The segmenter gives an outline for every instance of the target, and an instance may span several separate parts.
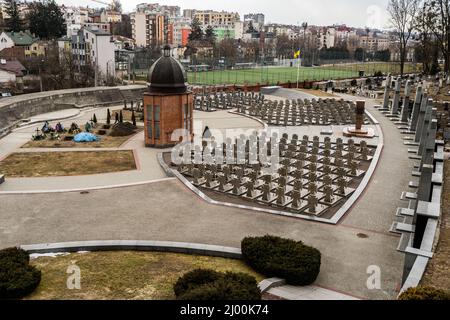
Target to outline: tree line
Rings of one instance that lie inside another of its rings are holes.
[[[423,64],[424,73],[434,74],[440,71],[444,71],[450,74],[450,5],[449,0],[389,0],[388,11],[390,15],[391,25],[393,28],[393,34],[399,50],[400,56],[401,73],[403,74],[405,62],[407,58],[409,43],[412,40],[418,40],[418,45],[416,48],[416,59]],[[441,57],[444,61],[444,69],[440,70],[439,60]]]

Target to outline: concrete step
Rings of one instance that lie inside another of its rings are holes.
[[[396,216],[401,217],[413,217],[414,215],[414,211],[413,209],[405,208],[398,208],[396,214]]]
[[[411,234],[409,233],[402,233],[399,243],[397,247],[397,251],[402,252],[404,253],[406,250],[406,248],[410,247],[412,240]]]
[[[408,233],[414,233],[415,231],[415,226],[410,224],[404,223],[397,223],[396,228],[396,230],[403,233],[403,232]]]
[[[416,200],[417,198],[417,193],[407,192],[402,192],[401,199],[402,200],[406,201],[407,200]]]
[[[418,188],[419,186],[419,182],[415,181],[410,181],[409,183],[409,187],[412,188]]]

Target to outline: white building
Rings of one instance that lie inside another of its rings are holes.
[[[324,29],[320,30],[317,36],[318,37],[317,42],[317,46],[319,50],[325,47],[326,48],[331,48],[335,46],[336,34],[336,29],[334,28],[322,28]]]
[[[234,32],[235,40],[242,39],[244,35],[244,23],[241,21],[236,21],[234,24]]]
[[[164,45],[166,42],[166,37],[169,30],[168,29],[169,19],[167,15],[161,13],[157,10],[159,7],[155,9],[152,4],[138,5],[136,12],[131,13],[130,17],[132,28],[132,37],[137,47],[152,47]]]
[[[72,55],[80,66],[83,66],[89,64],[93,66],[97,71],[97,76],[100,81],[104,80],[108,77],[115,76],[115,51],[116,47],[114,42],[110,33],[105,32],[95,27],[83,27],[77,34],[72,36]]]

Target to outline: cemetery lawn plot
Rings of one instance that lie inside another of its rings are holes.
[[[44,177],[85,175],[125,171],[136,170],[136,165],[133,152],[128,150],[120,150],[116,151],[88,151],[66,152],[37,152],[13,153],[0,162],[0,172],[4,173],[6,177],[16,178],[19,177]]]
[[[44,140],[38,140],[34,141],[32,140],[23,145],[22,148],[118,148],[121,146],[135,135],[143,131],[143,127],[139,127],[134,131],[136,132],[126,136],[110,136],[111,129],[102,129],[103,125],[99,125],[93,132],[95,134],[99,137],[100,141],[78,143],[73,141],[73,135],[66,133],[60,135],[60,139],[56,140],[51,140],[49,137]],[[65,138],[69,137],[70,139],[66,141]],[[99,133],[103,130],[103,134]],[[131,111],[130,113],[130,119],[131,117]]]
[[[61,140],[53,140],[49,139],[34,141],[30,141],[21,147],[24,148],[118,148],[131,138],[132,136],[119,137],[105,136],[98,136],[102,139],[99,141],[91,142],[87,142],[77,143],[73,141],[64,141],[64,137],[67,135],[61,135]]]
[[[42,280],[36,291],[25,299],[41,300],[66,299],[85,300],[102,299],[115,300],[120,299],[159,300],[174,299],[173,286],[180,276],[195,269],[206,268],[223,272],[227,271],[247,273],[255,277],[260,282],[264,277],[256,273],[239,260],[211,257],[169,253],[137,252],[121,251],[123,252],[101,252],[75,253],[53,257],[41,257],[31,260],[31,264],[42,271]],[[68,290],[66,284],[68,275],[66,271],[73,261],[81,270],[81,290]]]
[[[444,168],[444,189],[442,195],[442,215],[440,229],[439,241],[433,258],[429,263],[427,267],[423,278],[422,279],[421,285],[434,287],[440,289],[449,290],[450,286],[450,269],[449,265],[450,257],[450,160],[446,160]]]

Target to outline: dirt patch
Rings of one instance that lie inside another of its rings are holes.
[[[9,156],[0,163],[0,172],[4,173],[6,177],[37,177],[66,176],[85,175],[123,171],[136,170],[136,166],[134,156],[132,151],[124,150],[118,151],[90,151],[68,152],[42,152],[20,153],[14,153]]]
[[[439,241],[434,255],[428,265],[425,273],[421,281],[421,285],[434,287],[440,289],[449,290],[450,286],[450,263],[449,265],[450,257],[450,160],[446,160],[444,168],[444,186],[442,196],[442,216],[440,224],[440,230]]]
[[[115,137],[127,137],[132,135],[136,133],[137,127],[133,125],[134,124],[127,122],[123,122],[125,123],[118,123],[112,126],[111,133],[110,131],[110,136]]]
[[[36,291],[26,299],[43,300],[69,299],[74,300],[91,300],[95,299],[104,300],[132,299],[137,300],[165,300],[174,299],[173,286],[177,279],[185,273],[198,268],[208,268],[218,271],[223,271],[243,272],[255,276],[259,282],[264,278],[250,269],[241,260],[179,254],[142,252],[94,252],[85,254],[77,253],[55,257],[42,257],[31,260],[31,264],[35,266],[42,271],[42,280]],[[66,283],[68,275],[65,270],[74,262],[81,270],[81,290],[68,290]]]

